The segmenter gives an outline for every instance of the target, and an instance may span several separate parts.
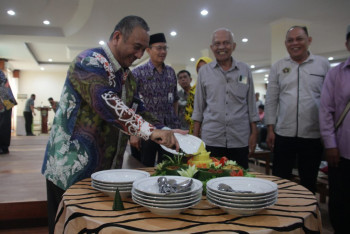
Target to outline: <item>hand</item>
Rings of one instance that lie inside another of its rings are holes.
[[[188,134],[189,130],[175,129],[171,129],[174,133],[178,133],[184,135]]]
[[[340,161],[340,156],[338,148],[329,148],[325,150],[326,155],[326,159],[328,163],[329,166],[332,167],[338,167],[339,159]]]
[[[255,131],[253,131],[250,136],[249,139],[249,144],[248,142],[249,150],[249,155],[254,154],[256,148],[257,136],[257,132]]]
[[[150,139],[154,141],[159,144],[163,145],[169,148],[176,149],[177,153],[179,150],[179,144],[174,135],[173,130],[163,130],[155,129],[152,133],[150,137]]]
[[[140,151],[141,149],[141,141],[139,137],[135,136],[130,136],[130,137],[129,141],[131,146],[136,148],[136,149]]]
[[[273,126],[271,125],[268,126],[268,131],[266,139],[266,142],[271,151],[275,150],[274,149],[275,138],[275,134],[273,128]]]

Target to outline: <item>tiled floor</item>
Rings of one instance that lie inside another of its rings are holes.
[[[0,203],[24,201],[46,201],[46,196],[45,179],[40,173],[45,149],[48,137],[48,135],[42,135],[38,136],[14,136],[11,141],[10,154],[4,155],[0,155],[0,179],[1,183],[0,190]],[[320,208],[322,216],[323,228],[323,233],[333,233],[333,232],[329,222],[327,203],[320,203]],[[0,228],[0,233],[46,233],[46,227],[42,228],[20,229],[2,230]],[[140,162],[135,159],[126,152],[123,168],[139,168],[144,166]],[[264,173],[264,168],[250,163],[250,169]]]

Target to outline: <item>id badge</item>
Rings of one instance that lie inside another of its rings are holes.
[[[168,103],[171,103],[169,104],[173,103],[174,97],[173,98],[173,93],[168,93]]]

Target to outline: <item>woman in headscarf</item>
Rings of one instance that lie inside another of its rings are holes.
[[[193,130],[193,121],[191,117],[192,115],[194,102],[194,98],[196,86],[196,83],[190,90],[187,101],[187,104],[185,110],[185,120],[188,122],[189,126],[189,134],[192,134]],[[196,67],[197,75],[201,66],[211,62],[212,60],[211,58],[207,57],[202,57],[198,59],[196,63]]]

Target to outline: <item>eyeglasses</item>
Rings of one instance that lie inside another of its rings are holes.
[[[159,51],[165,50],[163,51],[168,51],[169,49],[169,47],[165,46],[150,46],[150,48],[154,48],[158,51],[161,52]]]
[[[215,47],[219,47],[221,45],[225,46],[223,47],[231,46],[233,43],[229,41],[225,41],[223,42],[214,42],[213,45]]]

